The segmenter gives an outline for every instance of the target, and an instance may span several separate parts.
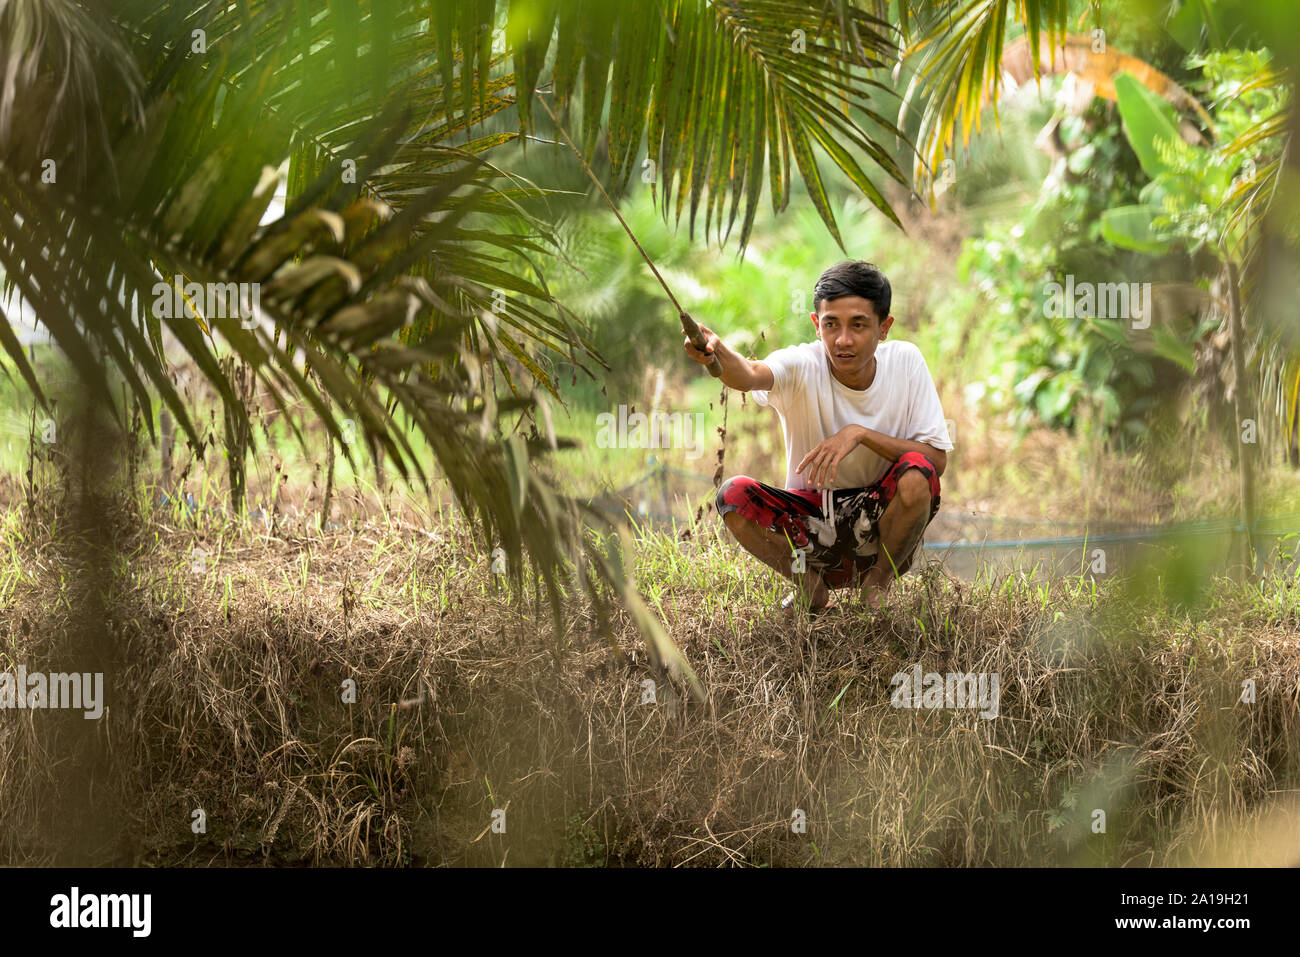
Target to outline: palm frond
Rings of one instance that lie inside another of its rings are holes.
[[[953,151],[959,131],[963,147],[969,144],[971,132],[979,130],[987,92],[995,113],[1009,28],[1011,0],[966,0],[949,5],[917,5],[917,36],[906,53],[915,67],[899,113],[899,125],[905,125],[905,117],[922,103],[913,177],[917,183],[930,176]],[[1068,28],[1067,0],[1015,0],[1015,14],[1030,51],[1033,77],[1041,75],[1040,45],[1045,37],[1047,48],[1054,52]]]
[[[259,5],[240,4],[228,30],[218,32],[226,47],[208,59],[176,54],[178,38],[193,24],[211,24],[208,9],[169,4],[166,40],[135,23],[131,37],[159,54],[141,92],[142,123],[121,107],[136,95],[132,90],[101,89],[108,144],[116,163],[85,163],[83,176],[45,184],[32,174],[34,154],[17,152],[14,168],[0,164],[0,268],[65,353],[89,394],[121,422],[114,379],[124,381],[152,431],[152,396],[157,394],[195,446],[203,444],[189,412],[172,387],[161,345],[164,326],[218,391],[229,422],[251,435],[246,411],[232,387],[232,361],[250,372],[282,408],[301,398],[334,441],[342,439],[341,419],[354,419],[376,470],[386,463],[414,485],[444,479],[485,543],[504,549],[518,593],[524,593],[526,557],[549,595],[557,641],[564,632],[560,614],[566,569],[577,560],[583,586],[603,615],[611,597],[620,598],[647,630],[652,660],[699,686],[684,659],[645,610],[608,550],[586,533],[596,520],[545,486],[528,469],[528,452],[540,453],[543,444],[508,436],[510,419],[526,413],[540,400],[533,386],[501,399],[490,376],[491,356],[475,345],[475,317],[465,308],[500,287],[516,288],[523,298],[545,299],[545,286],[475,255],[486,234],[476,217],[523,213],[487,163],[468,150],[427,169],[391,203],[328,168],[303,181],[295,203],[263,223],[293,141],[294,125],[266,122],[268,86],[230,80],[230,63],[257,63],[265,79],[292,65],[299,47],[274,47],[256,27]],[[350,135],[362,180],[402,166],[412,116],[410,107],[379,111]],[[259,288],[261,304],[250,325],[234,308],[177,306],[172,283]],[[499,329],[526,318],[572,351],[575,341],[561,322],[520,308],[505,311]],[[0,344],[36,394],[40,385],[8,323]],[[358,87],[385,74],[365,54],[337,65]],[[498,333],[493,341],[524,369],[528,354],[514,334]],[[500,241],[501,248],[525,255],[540,249],[518,236]],[[418,434],[433,452],[436,476],[411,442]],[[245,45],[266,51],[266,60],[250,54]]]
[[[1241,172],[1223,203],[1229,210],[1221,241],[1230,256],[1241,262],[1241,293],[1247,314],[1252,318],[1246,353],[1262,387],[1262,399],[1272,402],[1275,420],[1283,425],[1288,436],[1293,430],[1297,398],[1294,384],[1300,372],[1300,341],[1289,318],[1292,295],[1276,281],[1279,248],[1294,251],[1297,241],[1293,188],[1287,180],[1291,170],[1291,131],[1293,102],[1283,101],[1276,110],[1260,117],[1220,149],[1225,157],[1239,161]],[[1263,68],[1242,87],[1253,90],[1274,87],[1288,89],[1286,72]]]
[[[666,219],[679,221],[689,196],[691,236],[706,191],[705,233],[716,219],[719,242],[725,242],[743,208],[739,247],[747,245],[767,166],[773,210],[785,209],[790,197],[791,153],[817,210],[838,241],[839,234],[811,147],[815,142],[881,212],[897,223],[897,216],[853,153],[865,156],[888,177],[902,183],[904,177],[884,143],[902,136],[885,114],[894,90],[878,77],[896,48],[895,29],[882,17],[847,2],[830,3],[825,13],[776,0],[692,0],[614,5],[593,0],[506,4],[505,35],[513,50],[521,135],[531,128],[534,116],[529,99],[550,83],[562,123],[569,127],[571,106],[581,98],[581,126],[575,137],[588,161],[594,158],[599,133],[607,129],[611,194],[624,192],[634,173],[651,172],[636,164],[644,137],[653,172],[651,183]],[[462,34],[455,3],[435,3],[433,25],[440,49],[451,49]],[[853,110],[884,132],[867,132],[853,114]],[[542,74],[554,43],[554,65],[549,78]],[[730,208],[725,236],[721,224],[729,200]]]
[[[223,45],[223,54],[207,61],[231,87],[258,87],[266,108],[259,121],[290,141],[290,200],[317,204],[325,197],[302,194],[306,184],[349,160],[354,164],[356,193],[397,209],[422,189],[435,187],[439,171],[465,153],[479,154],[529,140],[536,90],[551,85],[567,124],[570,105],[582,100],[580,140],[593,160],[598,139],[607,129],[611,193],[627,189],[644,137],[655,166],[652,188],[662,199],[663,216],[680,218],[689,196],[691,234],[702,202],[707,234],[716,220],[720,243],[726,241],[743,209],[740,248],[747,244],[766,175],[774,210],[789,204],[791,173],[797,168],[821,217],[840,239],[813,147],[819,147],[894,222],[898,219],[860,161],[863,156],[896,182],[904,177],[884,143],[902,136],[885,115],[894,90],[875,76],[893,55],[899,39],[877,3],[874,14],[842,0],[814,12],[778,0],[639,2],[616,7],[602,0],[475,2],[394,0],[362,6],[349,18],[338,18],[325,0],[259,0],[214,8],[192,2],[151,10],[145,0],[125,0],[133,30],[152,61],[174,63],[176,40],[201,25]],[[525,340],[580,364],[600,362],[576,316],[545,295],[545,278],[517,254],[519,230],[487,227],[474,238],[478,250],[504,264],[476,294],[467,291],[457,304],[480,315],[488,293],[505,292],[512,307],[505,321],[514,331],[504,340],[479,323],[471,338],[486,340],[498,356],[510,355],[556,395],[544,363],[525,353]],[[394,100],[405,103],[408,120],[393,132],[400,149],[382,169],[367,162],[356,142]],[[523,219],[537,244],[555,254],[554,235],[543,225]],[[390,66],[363,70],[356,63],[386,48]],[[527,273],[529,283],[512,285],[502,273]],[[724,238],[721,227],[728,201],[731,209]],[[864,131],[863,120],[882,132]]]

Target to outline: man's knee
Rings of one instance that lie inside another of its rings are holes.
[[[898,478],[896,498],[905,509],[914,510],[929,504],[932,498],[929,480],[919,469],[910,468]]]
[[[729,528],[734,528],[729,515],[741,519],[738,510],[744,503],[745,489],[750,485],[754,485],[754,480],[748,476],[740,475],[724,480],[715,493],[715,509],[727,524]]]

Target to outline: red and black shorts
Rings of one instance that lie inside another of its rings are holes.
[[[767,529],[786,534],[794,550],[804,552],[806,569],[821,573],[828,588],[848,587],[857,584],[859,577],[876,564],[879,550],[878,521],[897,491],[899,476],[912,467],[928,476],[931,503],[927,526],[940,507],[940,483],[934,464],[920,452],[908,452],[898,459],[878,482],[868,487],[825,490],[776,488],[743,475],[726,480],[716,492],[716,508],[721,516],[733,511]],[[910,569],[916,550],[896,566],[900,575]]]

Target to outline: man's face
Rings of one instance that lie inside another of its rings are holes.
[[[820,315],[812,314],[812,320],[834,370],[840,378],[854,378],[868,373],[878,343],[884,339],[893,321],[893,316],[877,317],[872,302],[859,296],[847,296],[820,302]]]

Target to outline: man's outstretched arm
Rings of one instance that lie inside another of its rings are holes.
[[[722,370],[719,379],[725,386],[743,392],[754,390],[770,390],[774,384],[773,374],[767,365],[756,360],[748,360],[723,343],[718,336],[705,326],[699,326],[705,340],[705,351],[697,350],[687,337],[683,347],[691,359],[707,367],[715,355]]]

